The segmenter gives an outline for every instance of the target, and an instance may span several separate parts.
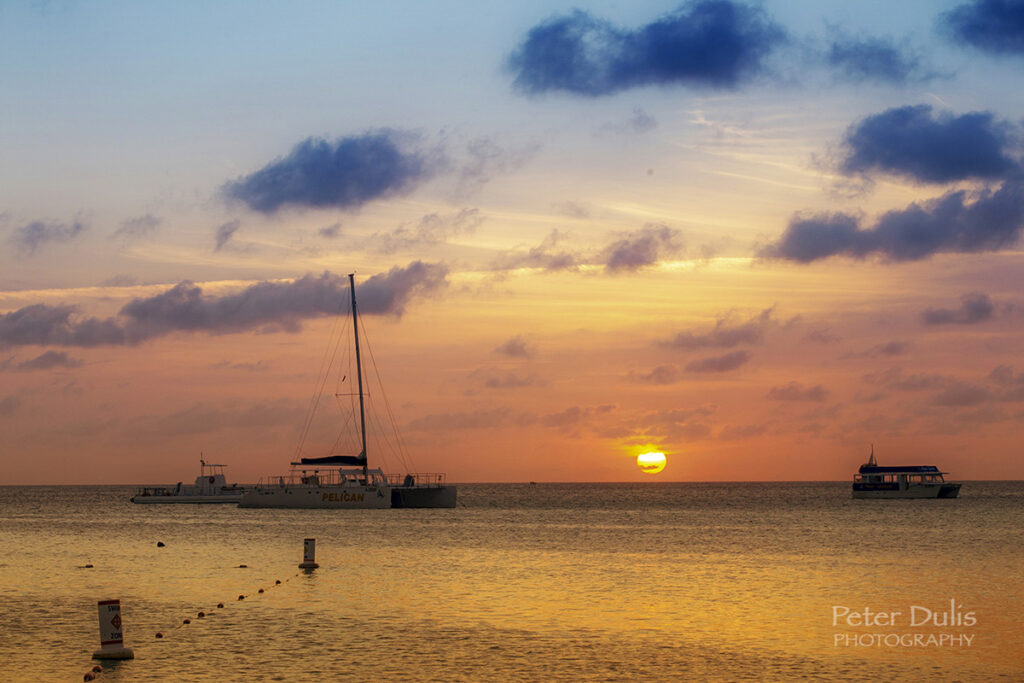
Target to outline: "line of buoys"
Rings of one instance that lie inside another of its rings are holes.
[[[96,659],[129,659],[134,657],[133,650],[123,646],[123,638],[121,627],[119,600],[107,600],[98,602],[100,626],[101,649],[92,655]],[[304,547],[303,562],[298,566],[308,573],[319,566],[315,561],[315,539],[304,539]],[[192,623],[190,618],[186,617],[176,628],[181,628]],[[161,640],[165,637],[163,632],[157,631],[154,637]],[[207,616],[205,611],[198,611],[197,618],[203,618]],[[246,600],[246,594],[238,594],[237,601]],[[218,601],[216,607],[224,610],[225,604]],[[273,587],[279,586],[283,583],[280,579],[276,579]],[[260,587],[256,594],[264,594],[267,589]],[[247,564],[240,564],[237,568],[248,568]],[[157,542],[158,547],[165,547],[163,542]],[[93,675],[98,672],[87,672],[86,676]],[[91,564],[82,568],[92,568]]]
[[[95,680],[98,675],[103,671],[102,667],[98,665],[94,665],[92,668],[83,675],[83,681],[91,681]]]

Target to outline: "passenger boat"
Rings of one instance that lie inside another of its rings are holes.
[[[357,379],[360,450],[357,455],[330,455],[322,457],[302,457],[291,463],[292,469],[288,475],[263,480],[240,496],[239,507],[250,508],[374,509],[379,508],[452,508],[456,506],[457,487],[445,483],[443,474],[422,474],[386,475],[381,468],[368,468],[365,397],[359,342],[359,327],[353,274],[349,274],[356,375]]]
[[[201,459],[201,472],[192,485],[186,485],[179,481],[174,487],[143,487],[130,499],[134,504],[180,504],[238,503],[245,488],[236,484],[228,485],[224,473],[225,465],[208,463]]]
[[[860,499],[957,498],[962,484],[945,481],[943,472],[933,465],[889,466],[878,466],[872,447],[869,461],[861,466],[858,473],[854,475],[852,490],[853,498]]]

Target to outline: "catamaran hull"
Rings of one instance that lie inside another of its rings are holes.
[[[395,487],[391,489],[391,508],[456,508],[457,486],[443,485],[441,486],[419,487]]]
[[[139,504],[226,504],[239,503],[241,496],[240,494],[232,494],[230,495],[171,495],[163,496],[159,495],[153,496],[136,495],[130,499],[132,503]]]
[[[957,498],[962,484],[956,483],[943,483],[934,485],[919,485],[911,486],[904,490],[876,488],[870,489],[858,489],[856,483],[852,494],[854,499],[922,499]]]
[[[239,507],[246,508],[330,509],[382,509],[391,507],[390,491],[386,488],[370,487],[366,488],[342,487],[300,486],[296,487],[255,489],[243,494],[239,502]]]

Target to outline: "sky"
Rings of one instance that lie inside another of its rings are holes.
[[[1022,133],[1024,129],[1024,3],[1006,0],[582,2],[97,2],[53,0],[0,5],[0,484],[161,484],[194,478],[200,457],[227,465],[229,480],[247,482],[284,473],[295,454],[327,455],[344,420],[339,409],[305,436],[307,419],[355,272],[363,329],[384,389],[371,391],[373,404],[396,423],[405,455],[370,450],[370,463],[391,471],[443,472],[454,482],[848,480],[873,447],[880,464],[937,464],[955,479],[1024,479],[1024,294]],[[635,458],[644,451],[664,451],[668,466],[656,476],[641,472]]]

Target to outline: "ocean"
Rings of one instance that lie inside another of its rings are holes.
[[[334,511],[248,510],[229,505],[136,506],[128,502],[134,487],[0,487],[0,676],[6,681],[81,681],[99,644],[97,601],[120,599],[125,644],[134,650],[135,659],[105,663],[97,681],[251,681],[372,680],[431,681],[820,681],[1024,680],[1024,482],[966,482],[958,500],[852,501],[849,483],[461,484],[456,509]],[[297,569],[306,537],[315,538],[318,569],[308,574]]]

